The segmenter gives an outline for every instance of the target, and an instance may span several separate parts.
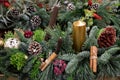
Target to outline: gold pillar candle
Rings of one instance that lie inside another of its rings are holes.
[[[72,35],[73,39],[73,47],[77,53],[78,52],[81,51],[81,48],[86,38],[85,34],[86,36],[86,23],[80,20],[73,22],[73,31]]]

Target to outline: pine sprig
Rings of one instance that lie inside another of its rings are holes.
[[[99,62],[103,64],[107,64],[114,53],[115,54],[119,49],[120,51],[120,48],[118,47],[114,47],[116,48],[111,48],[104,52],[99,58]]]
[[[95,76],[93,72],[92,71],[89,66],[89,61],[88,63],[85,59],[83,62],[80,62],[78,68],[77,66],[76,76],[78,80],[95,80]]]
[[[99,29],[98,28],[97,26],[93,26],[90,32],[89,36],[84,43],[82,47],[82,50],[89,50],[91,46],[96,45],[94,46],[98,46],[96,36],[98,36],[94,34],[97,34]]]
[[[73,54],[69,53],[71,54],[64,54],[59,56],[58,58],[63,60],[68,61],[72,60],[72,59],[77,55]]]
[[[88,58],[89,56],[89,51],[85,51],[78,53],[68,64],[65,70],[67,74],[68,73],[72,73],[77,67],[79,62],[81,62],[84,58]]]

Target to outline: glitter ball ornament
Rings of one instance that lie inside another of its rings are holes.
[[[55,60],[53,63],[54,67],[54,71],[55,75],[59,75],[63,73],[66,67],[66,65],[65,61],[61,60]]]
[[[4,47],[7,48],[16,48],[17,49],[19,47],[20,43],[19,39],[15,38],[8,38],[5,42],[5,43]]]
[[[28,12],[31,13],[36,11],[37,10],[33,7],[35,6],[29,6],[27,9]]]
[[[33,32],[31,31],[25,31],[24,34],[25,38],[30,38],[33,34]]]
[[[101,32],[98,38],[98,41],[99,47],[103,48],[104,47],[109,47],[113,45],[114,45],[114,44],[116,41],[116,30],[112,27],[110,26],[105,28],[104,27],[103,31],[99,31]]]
[[[34,41],[30,43],[28,49],[29,54],[37,54],[41,52],[42,52],[42,47],[38,42]]]
[[[41,18],[38,16],[36,15],[31,18],[31,22],[32,26],[39,26],[41,23]]]
[[[17,9],[13,9],[10,11],[10,15],[11,14],[13,18],[15,18],[19,17],[20,13],[21,12]]]

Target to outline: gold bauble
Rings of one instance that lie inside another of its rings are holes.
[[[0,39],[0,47],[3,47],[4,45],[4,41],[1,37]]]

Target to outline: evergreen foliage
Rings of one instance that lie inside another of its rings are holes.
[[[0,4],[0,38],[3,38],[5,42],[8,38],[17,38],[20,40],[20,44],[18,49],[8,48],[4,48],[4,46],[0,47],[0,72],[1,72],[5,75],[12,75],[14,74],[20,77],[20,80],[24,80],[24,76],[25,77],[29,78],[29,80],[96,80],[101,78],[102,79],[105,77],[117,77],[120,73],[120,53],[119,55],[120,49],[120,21],[119,16],[120,16],[119,12],[115,12],[111,10],[112,8],[117,7],[117,10],[120,5],[117,3],[120,1],[116,0],[115,4],[111,3],[114,1],[109,2],[105,2],[105,0],[103,0],[103,3],[99,3],[99,6],[97,10],[90,10],[90,5],[88,5],[88,0],[68,0],[68,4],[71,3],[76,7],[72,10],[68,10],[67,8],[67,4],[64,4],[64,0],[55,0],[57,1],[51,0],[15,0],[15,2],[9,4],[13,7],[9,8],[6,7],[2,4]],[[73,48],[72,31],[72,23],[77,20],[81,20],[86,22],[87,23],[86,30],[86,39],[83,45],[82,46],[82,50],[79,52],[75,52]],[[64,72],[60,75],[55,75],[53,62],[50,63],[44,71],[41,71],[40,68],[41,64],[54,52],[59,45],[57,45],[60,38],[62,39],[62,45],[59,49],[61,50],[57,53],[57,58],[54,59],[64,60],[65,61],[67,65]],[[99,31],[109,25],[115,28],[116,30],[116,43],[112,46],[110,47],[100,48],[97,41],[99,34],[100,36]],[[90,63],[89,65],[90,57],[90,47],[95,45],[98,49],[97,60],[97,71],[95,74],[90,68]],[[53,29],[49,26],[48,26],[52,10],[56,2],[60,2],[61,3],[56,23],[56,24]],[[30,42],[33,42],[31,41],[36,41],[41,45],[42,49],[40,54],[28,54],[28,47]],[[41,20],[41,24],[38,26],[32,26],[30,22],[31,18],[36,15],[39,16]],[[9,14],[12,8],[17,8],[20,12],[20,16],[15,19],[11,16]],[[34,32],[33,36],[29,38],[27,38],[23,35],[25,30],[29,30]],[[27,9],[29,6],[33,6],[36,10],[35,12],[28,12]],[[101,20],[97,19],[93,16],[93,12],[99,15],[99,16],[103,18]],[[22,32],[16,29],[20,28],[24,31],[23,32]],[[93,0],[93,3],[97,3],[97,0]],[[14,0],[9,0],[10,3]],[[48,37],[48,40],[45,40],[46,37]],[[1,33],[1,31],[5,32],[7,33]],[[7,32],[3,30],[8,30],[8,32]]]

